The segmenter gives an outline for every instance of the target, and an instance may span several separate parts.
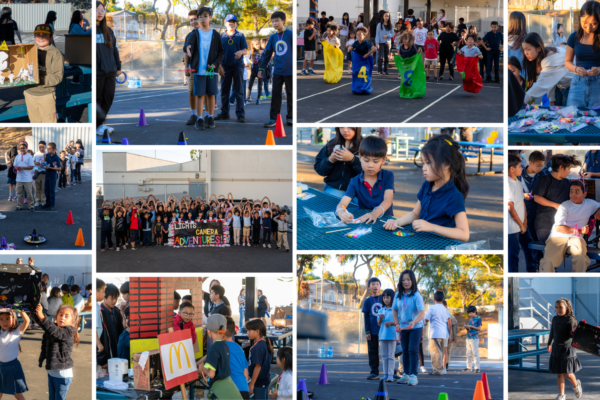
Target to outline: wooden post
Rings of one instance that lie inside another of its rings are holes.
[[[182,399],[184,400],[188,400],[187,393],[186,394],[185,384],[180,384],[180,388],[182,395]],[[170,333],[174,332],[173,328],[169,326],[168,331]]]

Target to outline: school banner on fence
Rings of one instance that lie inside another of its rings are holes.
[[[479,73],[478,69],[479,63],[479,57],[465,57],[464,55],[456,54],[456,67],[462,78],[463,82],[463,89],[468,92],[474,93],[478,93],[483,87],[482,82],[482,78]]]
[[[398,55],[394,56],[394,61],[398,69],[400,75],[401,83],[399,90],[399,96],[402,98],[407,98],[411,99],[423,97],[426,91],[426,75],[422,60],[420,53],[405,59]]]
[[[373,89],[371,85],[372,73],[374,64],[372,54],[367,59],[353,51],[351,52],[352,58],[352,78],[351,89],[353,94],[368,94],[372,93]]]
[[[194,220],[196,221],[172,222],[169,226],[169,238],[168,245],[176,248],[183,247],[229,247],[229,226],[225,220],[215,220],[211,221],[205,220]]]
[[[324,80],[328,83],[336,83],[340,81],[342,77],[343,73],[343,60],[344,56],[342,51],[329,43],[325,41],[322,41],[325,65]]]

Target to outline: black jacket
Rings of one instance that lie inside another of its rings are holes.
[[[116,217],[115,220],[115,225],[114,223],[115,228],[114,231],[117,232],[125,232],[126,228],[126,222],[125,217]]]
[[[41,352],[38,360],[40,369],[45,359],[46,363],[45,370],[63,370],[73,368],[74,364],[71,357],[76,330],[73,326],[59,327],[47,317],[41,322],[35,314],[31,314],[34,320],[45,332],[42,339]]]
[[[107,328],[104,322],[108,318],[105,310],[103,306],[101,306],[101,321],[97,321],[98,324],[102,324],[103,329],[102,334],[100,340],[104,348],[102,352],[97,351],[96,362],[97,364],[102,366],[108,364],[108,359],[117,357],[118,355],[112,351],[113,348]],[[116,336],[119,338],[124,329],[123,326],[122,314],[119,312],[116,313],[117,332]],[[117,348],[117,344],[115,342],[114,346],[115,350]]]
[[[108,214],[109,220],[106,220],[105,217],[104,213],[105,209],[104,208],[100,210],[99,211],[99,216],[101,223],[101,231],[106,232],[111,232],[113,229],[112,218],[114,215],[113,209],[109,209],[109,216]]]
[[[326,144],[318,154],[315,159],[314,169],[321,176],[325,177],[324,182],[331,187],[339,190],[346,191],[352,178],[362,173],[362,168],[357,151],[356,150],[354,160],[349,162],[338,162],[332,163],[328,160],[331,153],[327,151],[328,147]]]
[[[224,51],[220,34],[214,30],[212,32],[212,39],[206,65],[214,65],[214,70],[217,74],[219,65],[221,65],[224,59]],[[191,69],[194,69],[197,73],[199,66],[199,59],[200,55],[198,46],[200,42],[200,35],[198,30],[194,30],[188,39],[185,44],[186,48],[184,50],[187,52],[187,46],[191,46],[191,56],[190,61]]]
[[[113,45],[109,48],[105,43],[96,43],[96,57],[97,61],[96,76],[99,77],[112,77],[116,76],[116,72],[121,69],[121,61],[119,55],[119,51],[117,47],[117,41],[112,29],[108,28],[109,35]],[[97,36],[100,36],[104,37],[101,34]]]

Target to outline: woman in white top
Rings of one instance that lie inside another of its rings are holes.
[[[58,287],[54,287],[51,292],[50,298],[48,300],[48,316],[52,317],[52,318],[56,317],[58,311],[62,305],[61,292],[60,288]]]
[[[26,313],[22,312],[21,314],[23,321],[19,326],[16,311],[3,309],[0,314],[0,395],[5,394],[12,395],[18,400],[22,400],[26,399],[23,395],[28,389],[22,367],[18,359],[18,356],[21,350],[20,345],[20,341],[23,334],[29,325],[30,319]]]
[[[350,24],[349,15],[346,11],[342,17],[342,19],[339,24],[340,43],[340,47],[344,54],[345,56],[347,53],[346,42],[348,38]]]

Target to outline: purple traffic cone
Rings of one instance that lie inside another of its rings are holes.
[[[384,379],[381,379],[374,400],[389,400],[389,398],[386,384]]]
[[[139,118],[138,127],[143,127],[148,125],[146,121],[146,119],[145,114],[143,109],[141,109]]]
[[[128,139],[127,138],[123,138],[122,143],[120,144],[125,145],[129,145]]]
[[[303,379],[299,381],[297,388],[298,391],[302,390],[306,393],[308,392],[306,383],[307,382]]]
[[[329,383],[327,375],[326,365],[324,363],[322,366],[320,375],[318,385],[329,385]]]
[[[0,249],[1,248],[5,249],[7,247],[7,243],[5,237],[2,237],[0,245]]]

